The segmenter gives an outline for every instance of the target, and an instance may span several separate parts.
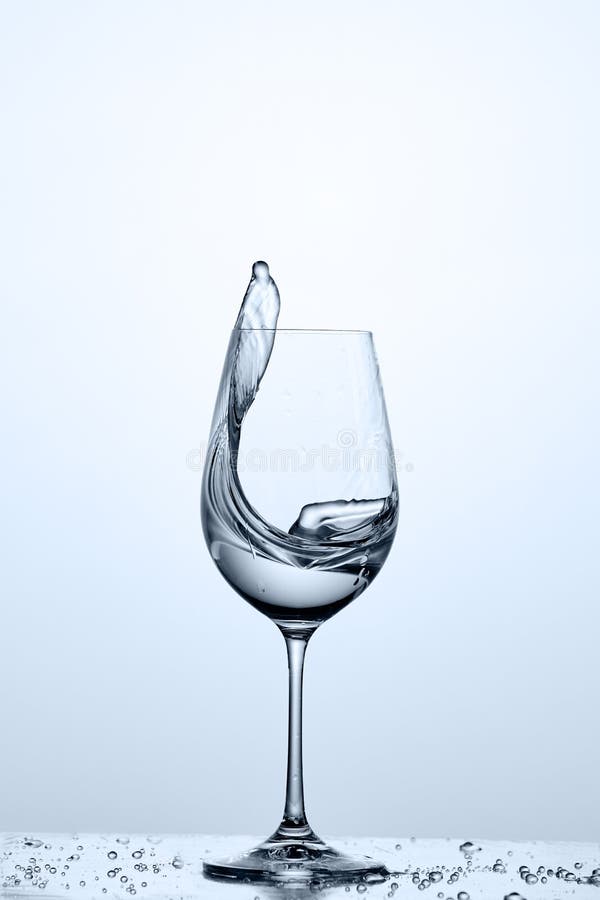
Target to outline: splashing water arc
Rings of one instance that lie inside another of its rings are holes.
[[[229,342],[214,415],[203,481],[202,519],[205,533],[212,557],[229,583],[251,603],[271,615],[262,605],[267,598],[260,596],[273,579],[273,565],[287,567],[289,583],[279,604],[294,606],[294,584],[288,569],[343,575],[350,579],[347,602],[361,593],[383,564],[395,532],[397,513],[397,495],[395,490],[386,498],[329,501],[306,504],[287,532],[266,520],[249,502],[240,483],[237,464],[243,422],[255,398],[267,369],[276,338],[280,303],[279,291],[265,261],[254,262],[250,280]],[[340,593],[329,579],[329,593]],[[274,580],[281,587],[280,571]]]

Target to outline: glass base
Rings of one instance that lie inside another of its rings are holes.
[[[257,847],[230,859],[203,863],[204,876],[219,880],[235,880],[243,882],[293,886],[307,886],[311,884],[347,884],[363,882],[374,884],[384,882],[391,875],[385,866],[370,858],[349,856],[327,845],[314,834],[312,838],[300,840],[270,838]]]

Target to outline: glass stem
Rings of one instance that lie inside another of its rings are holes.
[[[303,672],[305,652],[310,634],[283,631],[286,644],[289,674],[288,747],[286,797],[283,819],[279,828],[273,837],[280,840],[299,839],[317,839],[307,821],[304,803],[302,748],[302,714]]]

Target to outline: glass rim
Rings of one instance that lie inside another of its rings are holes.
[[[372,337],[372,333],[370,330],[350,329],[323,329],[301,328],[243,328],[235,327],[232,331],[249,332],[269,332],[277,334],[307,334],[340,335],[363,335]]]

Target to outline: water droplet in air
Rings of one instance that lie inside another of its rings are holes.
[[[139,859],[142,857],[143,853],[143,851],[142,850],[138,850],[136,851],[135,851],[131,854],[134,859]]]
[[[403,848],[402,847],[400,843],[398,843],[395,845],[395,849],[398,851],[399,851]]]
[[[462,891],[457,893],[457,900],[470,900],[470,895],[466,892]]]
[[[107,871],[107,876],[110,878],[114,878],[116,875],[116,871],[112,869]]]
[[[581,869],[583,864],[581,862],[577,862],[574,864],[574,868],[577,869]]]
[[[83,887],[84,887],[86,883],[85,880],[81,880],[79,883],[80,886]]]
[[[530,873],[525,876],[525,880],[527,884],[535,884],[539,881],[537,875]]]
[[[430,872],[428,877],[431,882],[436,883],[442,880],[443,876],[441,872],[439,871],[432,871],[434,872]]]
[[[109,859],[113,860],[117,858],[117,852],[115,851],[109,851],[107,855]]]
[[[358,884],[355,890],[359,893],[363,893],[367,891],[367,886],[364,884]]]
[[[120,877],[120,881],[123,883],[125,883],[128,881],[128,877],[125,875],[124,875]]]

